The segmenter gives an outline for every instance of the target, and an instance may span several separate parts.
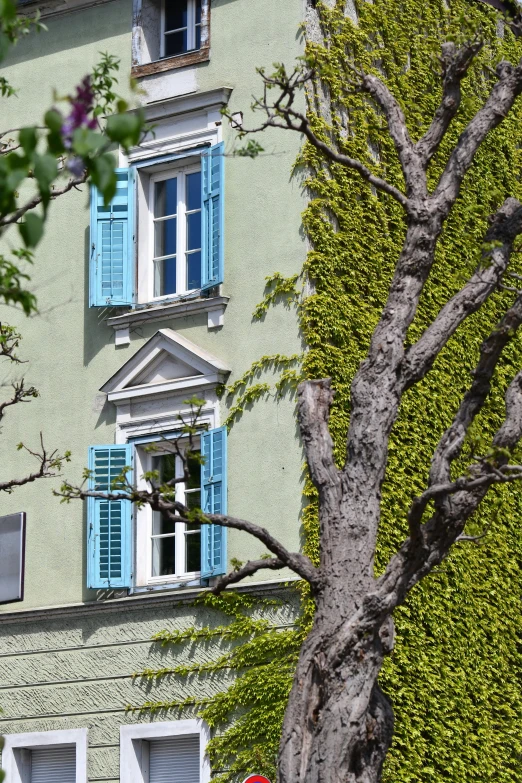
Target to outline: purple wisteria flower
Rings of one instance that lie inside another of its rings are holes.
[[[85,165],[81,157],[73,157],[68,160],[66,165],[68,170],[76,177],[81,177],[85,170]]]
[[[94,94],[91,82],[91,78],[88,74],[76,88],[76,95],[69,98],[72,108],[70,113],[63,123],[62,132],[65,147],[68,149],[72,146],[72,136],[74,131],[78,128],[84,127],[93,130],[97,128],[97,122],[95,118],[90,116],[94,106]]]

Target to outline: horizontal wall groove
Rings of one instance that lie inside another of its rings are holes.
[[[108,748],[113,748],[111,747],[119,748],[121,743],[117,742],[115,743],[101,743],[97,744],[89,743],[89,749]]]
[[[32,650],[28,650],[0,653],[0,658],[28,656],[38,654],[47,654],[73,651],[92,650],[142,644],[152,644],[156,643],[150,638],[146,639],[132,640],[89,645],[85,645],[69,646],[57,648],[39,648]]]
[[[131,674],[125,674],[123,675],[119,675],[92,677],[84,677],[66,680],[53,680],[30,683],[6,685],[1,685],[0,690],[14,690],[35,688],[48,686],[59,685],[75,684],[93,682],[118,680],[123,679],[130,679],[134,676]]]
[[[7,718],[0,718],[0,723],[8,723],[26,721],[30,720],[41,721],[45,719],[52,719],[74,717],[79,717],[102,714],[113,714],[128,713],[124,707],[119,709],[98,709],[95,711],[77,712],[65,713],[53,713],[37,715],[23,715]]]
[[[70,652],[88,650],[93,650],[143,644],[156,644],[161,645],[161,640],[156,641],[149,637],[148,639],[128,640],[89,645],[84,645],[70,646],[55,648],[40,648],[29,650],[16,651],[0,653],[0,658],[17,657],[41,654],[63,653]],[[283,630],[296,627],[295,623],[289,623],[280,625],[273,626],[273,630]]]

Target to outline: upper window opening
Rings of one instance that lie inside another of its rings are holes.
[[[163,8],[163,37],[161,51],[161,57],[170,57],[201,49],[202,0],[180,0],[180,2],[169,2],[165,0]]]
[[[153,239],[152,262],[154,282],[153,287],[153,297],[157,298],[192,291],[201,288],[201,170],[165,171],[152,177],[153,225]]]
[[[133,41],[132,45],[133,59],[132,75],[137,78],[148,75],[207,61],[210,56],[210,0],[133,0]]]
[[[154,511],[152,515],[151,551],[151,578],[179,575],[184,577],[188,574],[194,574],[200,571],[201,553],[201,539],[200,526],[176,522],[159,512]],[[190,508],[201,507],[201,490],[200,485],[201,465],[197,456],[188,456],[187,461],[189,479],[176,484],[176,500]],[[163,484],[175,478],[183,478],[184,473],[182,460],[177,454],[167,453],[152,457],[152,469],[159,472],[160,483]]]

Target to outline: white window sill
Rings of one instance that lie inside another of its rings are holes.
[[[111,317],[106,320],[107,325],[115,330],[115,345],[130,344],[130,331],[133,327],[145,323],[169,320],[207,313],[207,329],[218,329],[224,324],[224,313],[229,301],[229,297],[219,296],[212,297],[197,297],[159,302],[155,302],[145,305],[139,305],[125,313]]]
[[[208,582],[208,580],[202,580],[198,575],[196,578],[188,580],[180,580],[176,582],[168,582],[150,583],[146,585],[136,586],[130,588],[129,595],[137,594],[150,593],[161,591],[184,590],[182,589],[198,587],[203,588]]]

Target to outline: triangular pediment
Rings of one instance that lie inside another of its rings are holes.
[[[170,329],[161,329],[149,340],[102,386],[101,391],[108,393],[110,397],[116,394],[120,396],[127,392],[147,394],[161,389],[197,387],[198,381],[203,384],[224,382],[230,371],[225,364],[195,344]]]
[[[204,374],[185,362],[175,358],[166,351],[161,351],[154,361],[152,362],[127,385],[132,386],[155,383],[197,375]]]

